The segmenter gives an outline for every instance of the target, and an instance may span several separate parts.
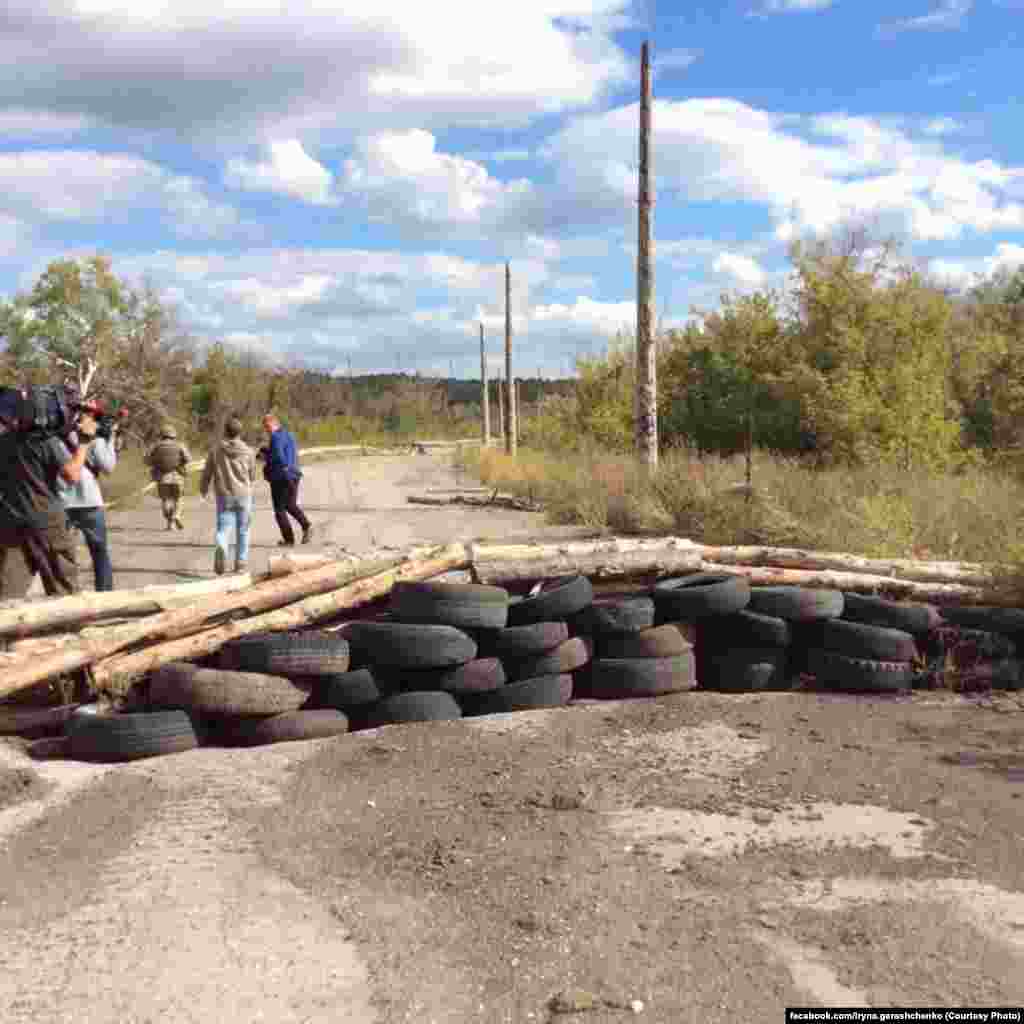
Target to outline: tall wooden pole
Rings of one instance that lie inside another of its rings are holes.
[[[480,322],[480,354],[481,376],[481,399],[483,428],[483,445],[489,447],[491,430],[490,421],[489,387],[485,352],[484,325]]]
[[[510,265],[506,262],[505,289],[505,351],[506,361],[505,376],[506,398],[505,435],[505,448],[507,453],[515,455],[517,450],[517,432],[514,387],[514,380],[512,369],[511,286]]]
[[[636,368],[635,418],[637,456],[642,464],[652,469],[657,466],[658,454],[656,352],[653,336],[654,313],[653,246],[651,231],[653,201],[650,178],[651,87],[649,61],[649,43],[643,42],[642,49],[639,155]]]
[[[520,380],[516,377],[512,390],[513,396],[514,416],[516,439],[517,445],[520,438],[521,420],[519,413],[520,411]]]

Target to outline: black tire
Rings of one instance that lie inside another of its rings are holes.
[[[358,621],[347,624],[345,631],[352,648],[372,666],[415,669],[448,667],[472,661],[477,656],[477,644],[470,636],[452,626],[442,625]]]
[[[843,592],[844,602],[842,619],[870,625],[894,629],[913,634],[929,633],[943,623],[937,608],[929,604],[896,602],[872,596]]]
[[[462,711],[452,694],[438,691],[424,692],[412,691],[393,695],[383,700],[371,710],[367,720],[371,727],[383,725],[430,721],[442,721],[462,718]]]
[[[294,711],[257,719],[238,719],[221,723],[214,733],[215,741],[234,746],[251,746],[294,741],[325,738],[349,732],[349,720],[342,711],[334,709],[319,709]]]
[[[60,759],[67,756],[67,746],[68,740],[66,736],[51,736],[34,740],[28,745],[27,752],[30,757],[35,760],[47,760]]]
[[[1024,609],[987,606],[951,606],[940,607],[939,612],[945,622],[961,627],[1011,635],[1024,633]]]
[[[377,702],[381,695],[376,682],[370,670],[361,669],[312,679],[316,703],[319,708],[337,710],[346,712],[354,708],[363,707]]]
[[[635,632],[620,632],[599,634],[595,638],[595,648],[597,656],[604,659],[613,658],[646,658],[669,657],[682,655],[691,650],[693,645],[685,638],[676,624],[666,624]]]
[[[710,617],[701,621],[700,628],[701,643],[707,642],[711,645],[717,645],[724,641],[736,648],[783,648],[789,646],[793,639],[791,626],[785,619],[745,610],[730,615]]]
[[[149,690],[150,703],[156,707],[186,709],[214,715],[270,715],[299,709],[309,700],[314,688],[311,683],[261,673],[228,671],[220,669],[204,669],[185,662],[170,662],[152,674]]]
[[[512,659],[536,656],[552,650],[569,639],[569,631],[566,622],[538,622],[527,625],[511,627],[497,631],[491,640],[489,651],[499,658]]]
[[[727,692],[746,692],[770,690],[787,690],[793,688],[787,673],[787,652],[785,648],[775,647],[760,648],[739,648],[702,655],[699,673],[700,689]]]
[[[659,618],[666,622],[676,619],[687,621],[702,619],[708,616],[732,614],[746,607],[750,599],[750,586],[744,577],[710,573],[697,573],[692,575],[664,580],[654,586],[652,596],[658,608]]]
[[[17,707],[8,705],[0,707],[0,735],[19,735],[26,738],[43,737],[61,733],[80,704],[69,704],[59,706],[46,708]]]
[[[635,632],[653,627],[655,616],[655,606],[652,597],[640,594],[599,595],[585,608],[572,618],[571,625],[575,634],[582,635],[592,635],[609,632]]]
[[[281,676],[301,676],[328,675],[346,672],[350,666],[349,644],[340,632],[309,631],[305,632],[251,634],[231,641],[224,647],[220,661],[221,668]]]
[[[896,692],[911,688],[915,674],[910,663],[899,661],[887,661],[853,658],[835,652],[811,648],[807,653],[807,668],[824,688],[837,691],[868,692]]]
[[[590,696],[601,699],[628,699],[636,697],[650,697],[691,690],[697,686],[695,657],[692,651],[677,656],[662,658],[634,658],[600,659],[593,661],[581,680],[581,696]]]
[[[592,584],[585,575],[568,575],[545,581],[543,588],[538,594],[510,604],[508,614],[508,626],[519,626],[534,623],[567,620],[589,605],[594,597]]]
[[[838,619],[820,621],[807,625],[805,635],[808,647],[829,650],[855,658],[883,661],[913,661],[919,653],[913,636],[907,632]]]
[[[504,628],[507,622],[509,599],[508,592],[502,588],[483,585],[397,582],[392,589],[390,606],[394,620],[399,622],[445,624],[460,628]]]
[[[793,586],[769,586],[751,588],[749,611],[799,622],[822,619],[829,619],[839,617],[843,610],[843,595],[840,591]]]
[[[544,654],[529,659],[505,662],[506,671],[510,680],[517,681],[545,676],[554,676],[574,672],[589,663],[593,654],[593,642],[587,637],[579,636],[570,638],[554,649]]]
[[[947,627],[939,631],[944,653],[951,653],[956,663],[969,663],[981,660],[997,660],[1015,657],[1018,652],[1017,644],[1009,635],[977,629]]]
[[[183,710],[158,712],[117,715],[100,715],[83,717],[66,738],[67,756],[74,759],[96,762],[121,762],[186,751],[196,748],[200,743],[190,718]]]
[[[501,713],[564,706],[572,699],[573,677],[567,674],[556,674],[520,680],[509,684],[490,694],[482,695],[475,704],[475,714]]]
[[[478,658],[453,668],[420,670],[378,669],[375,674],[383,697],[399,693],[441,691],[453,693],[482,693],[491,691],[505,684],[507,676],[503,663],[498,658]]]

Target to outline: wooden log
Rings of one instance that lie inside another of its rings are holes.
[[[356,555],[346,554],[341,555],[296,553],[292,552],[271,556],[268,561],[268,576],[272,579],[334,563],[356,565],[399,559],[406,560],[414,560],[430,557],[437,549],[437,545],[420,545],[403,549],[391,547],[376,549]]]
[[[877,594],[888,598],[930,603],[979,603],[990,598],[983,589],[954,583],[925,583],[885,576],[826,570],[800,570],[775,567],[754,567],[701,561],[700,571],[724,573],[746,577],[751,585],[824,587],[851,592]]]
[[[350,582],[331,592],[314,596],[283,608],[247,619],[232,622],[166,643],[161,643],[136,652],[122,654],[102,661],[92,670],[96,688],[123,694],[130,684],[169,661],[193,659],[211,654],[233,638],[257,632],[276,632],[319,623],[387,595],[396,582],[428,579],[444,573],[462,569],[469,565],[466,546],[458,543],[436,550],[431,557],[411,561]]]
[[[152,644],[184,637],[227,619],[255,615],[309,596],[334,590],[350,580],[354,574],[351,566],[333,564],[278,579],[269,579],[242,592],[223,595],[186,607],[152,616],[139,623],[105,631],[102,637],[81,638],[46,656],[27,658],[16,663],[8,663],[0,687],[0,698],[30,686],[34,683],[77,670],[138,644]],[[459,545],[464,559],[466,550]]]
[[[513,545],[471,544],[472,573],[477,582],[491,584],[511,583],[582,572],[598,580],[641,578],[658,578],[695,571],[699,568],[701,557],[692,542],[681,538],[612,538],[595,540]]]
[[[739,565],[751,567],[768,566],[804,570],[833,570],[883,576],[920,582],[951,583],[982,587],[993,584],[993,574],[991,569],[980,563],[895,559],[872,559],[845,553],[811,551],[798,549],[755,546],[722,546],[695,545],[703,560],[724,565]]]
[[[30,602],[19,602],[0,610],[0,637],[25,637],[47,631],[65,630],[100,620],[131,615],[150,615],[168,610],[190,606],[205,598],[242,591],[252,586],[253,578],[250,574],[238,574],[215,579],[175,585],[163,585],[96,593],[88,593]]]

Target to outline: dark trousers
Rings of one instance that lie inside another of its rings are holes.
[[[36,572],[40,574],[46,594],[52,596],[68,595],[78,592],[78,569],[73,541],[64,523],[53,523],[49,527],[35,529],[23,528],[0,528],[0,599],[20,599],[26,596]]]
[[[283,480],[279,481],[270,481],[271,492],[275,517],[284,541],[288,543],[294,543],[294,532],[288,517],[289,515],[297,521],[305,532],[310,528],[310,523],[303,510],[299,507],[297,499],[299,484],[298,480],[292,481]]]
[[[112,568],[107,539],[107,526],[103,507],[67,509],[69,524],[81,531],[92,558],[96,591],[113,591],[113,581]]]

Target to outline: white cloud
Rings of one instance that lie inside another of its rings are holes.
[[[974,285],[980,277],[987,277],[997,270],[1004,268],[1014,270],[1024,265],[1024,246],[1008,243],[1000,243],[989,257],[970,261],[953,261],[941,259],[934,259],[929,262],[928,266],[931,273],[942,282],[960,291],[964,291]]]
[[[730,252],[724,252],[717,256],[712,263],[712,268],[715,272],[723,275],[733,280],[743,287],[757,288],[764,284],[767,275],[756,260],[746,255]]]
[[[811,117],[770,113],[730,99],[696,99],[679,102],[655,101],[653,114],[654,146],[658,156],[659,191],[678,190],[683,198],[701,201],[743,201],[766,206],[775,220],[777,240],[786,241],[807,231],[826,232],[849,220],[875,218],[884,230],[903,232],[922,240],[953,239],[968,231],[1018,230],[1024,227],[1024,205],[1016,201],[1016,189],[1024,189],[1024,168],[1003,166],[991,160],[969,161],[945,151],[938,140],[911,138],[895,120],[836,114]],[[601,114],[575,118],[547,147],[555,165],[560,201],[572,208],[578,220],[607,223],[631,211],[635,194],[634,154],[637,108],[635,104]]]
[[[48,222],[105,222],[150,208],[163,216],[168,228],[182,237],[216,237],[239,226],[236,211],[207,197],[200,184],[191,178],[173,175],[157,165],[136,156],[75,150],[39,150],[0,154],[0,214],[17,217],[32,226]]]
[[[475,227],[499,222],[531,196],[532,186],[525,178],[505,183],[491,176],[483,165],[460,156],[437,151],[434,136],[425,130],[414,129],[399,133],[385,133],[360,139],[357,145],[357,155],[344,163],[340,185],[348,195],[357,196],[366,202],[371,220],[386,220],[393,228],[397,219],[417,229]]]
[[[935,136],[944,136],[958,133],[963,131],[963,125],[959,122],[952,118],[946,117],[940,117],[929,120],[925,123],[922,129],[926,135]]]
[[[701,57],[701,51],[682,49],[678,49],[655,55],[653,63],[653,69],[655,77],[675,71],[687,69]]]
[[[613,39],[629,0],[531,0],[497,9],[488,4],[425,5],[396,0],[272,0],[242,0],[225,4],[120,0],[28,0],[6,5],[0,33],[5,62],[0,71],[0,110],[46,110],[67,117],[84,117],[145,136],[164,135],[231,151],[244,142],[299,138],[304,144],[378,131],[421,127],[435,131],[454,123],[504,125],[590,105],[634,74],[632,63]]]
[[[750,13],[755,16],[761,16],[773,14],[824,10],[832,6],[834,0],[766,0],[763,7]]]
[[[880,26],[880,31],[887,35],[904,31],[923,30],[952,30],[960,28],[973,7],[975,0],[940,0],[939,6],[929,13],[885,23]]]
[[[66,138],[79,134],[89,126],[89,120],[80,116],[68,116],[44,110],[23,110],[10,108],[0,111],[0,135],[9,143],[14,140],[32,140],[42,138]]]
[[[277,193],[294,197],[315,205],[332,205],[335,201],[332,192],[333,176],[329,170],[309,155],[298,139],[271,141],[268,146],[269,159],[253,163],[242,159],[230,159],[225,170],[225,183],[241,189]]]

